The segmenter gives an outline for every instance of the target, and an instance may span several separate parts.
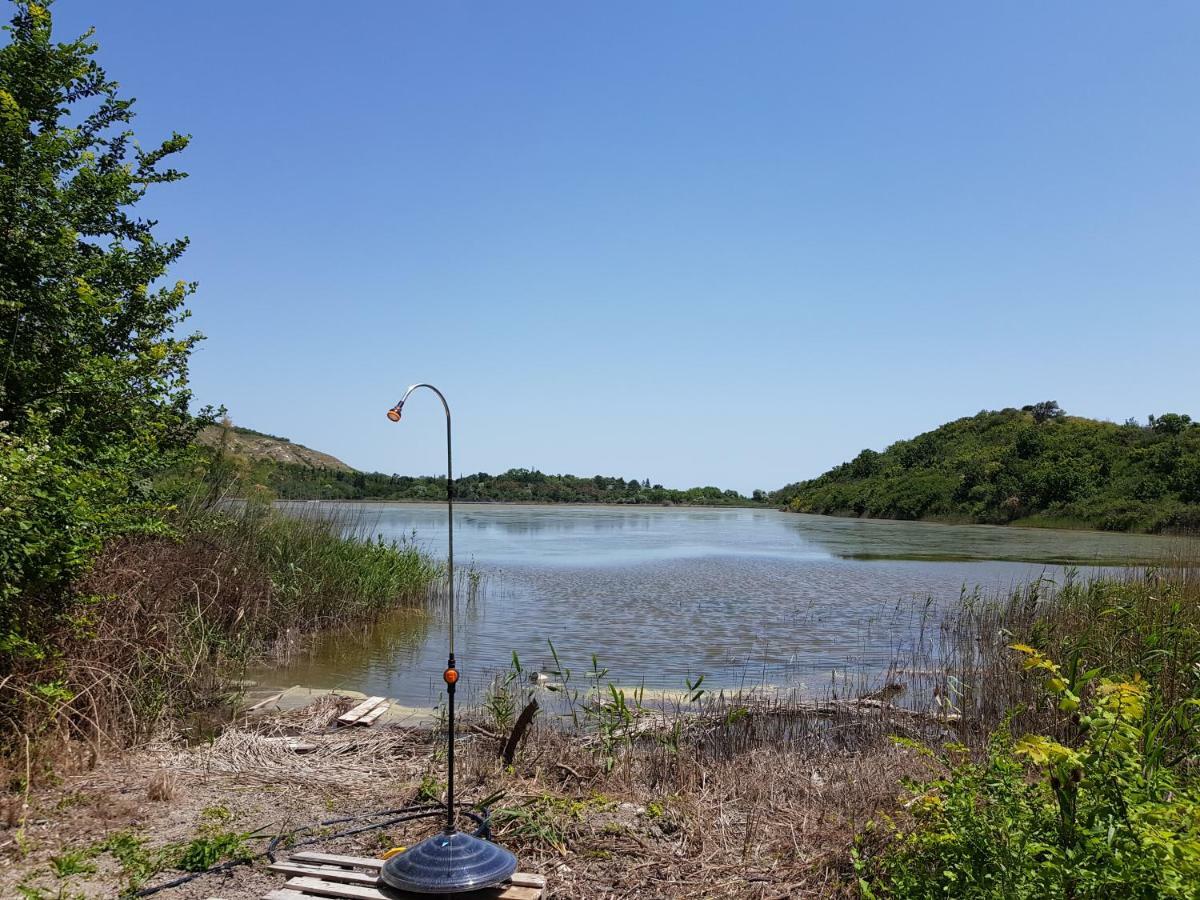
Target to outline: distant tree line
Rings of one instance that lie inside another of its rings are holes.
[[[909,440],[898,441],[880,453],[870,449],[814,479],[789,485],[771,495],[774,502],[793,511],[903,519],[940,519],[999,524],[1018,522],[1083,526],[1122,531],[1194,530],[1200,526],[1200,426],[1183,413],[1152,415],[1144,425],[1132,419],[1120,424],[1069,416],[1053,400],[1020,408],[987,411],[955,421]]]
[[[547,474],[534,469],[516,468],[497,475],[480,472],[455,478],[455,497],[460,501],[493,502],[660,504],[745,505],[768,502],[768,494],[756,490],[754,498],[748,498],[736,491],[710,486],[674,489],[642,479],[599,475],[588,477],[565,474]],[[264,485],[282,499],[314,499],[438,501],[446,498],[446,480],[444,476],[414,476],[337,470],[263,460],[248,463],[241,479],[243,485]]]

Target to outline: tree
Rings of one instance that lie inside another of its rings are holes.
[[[867,478],[877,473],[882,463],[882,454],[869,448],[861,451],[859,455],[852,460],[849,465],[852,476],[856,478]]]
[[[1192,420],[1188,414],[1165,413],[1160,416],[1150,415],[1148,421],[1152,431],[1159,434],[1176,435],[1183,433],[1191,426]]]
[[[119,97],[116,85],[95,62],[91,32],[68,43],[53,40],[50,9],[33,2],[17,4],[0,57],[0,480],[6,491],[0,510],[0,657],[14,645],[33,610],[52,612],[53,605],[40,601],[83,569],[106,535],[146,524],[151,476],[188,445],[198,424],[188,413],[187,361],[199,334],[178,334],[193,284],[162,282],[168,268],[185,251],[187,239],[158,240],[154,221],[139,217],[134,209],[150,187],[185,177],[164,162],[186,146],[188,138],[176,133],[152,150],[143,150],[132,138],[133,101]],[[24,613],[3,603],[24,593]]]
[[[1056,401],[1050,400],[1023,407],[1023,411],[1031,412],[1035,422],[1039,424],[1053,419],[1057,419],[1066,415],[1065,411],[1062,409]]]
[[[36,418],[51,432],[95,452],[114,441],[142,440],[153,432],[155,444],[188,439],[180,430],[188,424],[187,357],[199,335],[177,336],[174,329],[187,317],[182,305],[195,286],[183,283],[157,284],[187,246],[186,238],[160,242],[153,233],[155,222],[134,215],[133,208],[151,185],[180,180],[184,173],[159,165],[186,146],[188,139],[176,133],[152,151],[141,150],[128,127],[133,118],[132,101],[119,98],[116,86],[92,58],[97,48],[88,34],[70,43],[53,43],[50,12],[33,2],[19,7],[10,27],[11,42],[0,50],[0,336],[3,363],[0,373],[0,404],[10,428],[18,434]]]

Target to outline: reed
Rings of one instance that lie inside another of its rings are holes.
[[[297,645],[314,632],[368,622],[397,607],[418,607],[432,601],[443,568],[410,542],[366,539],[364,524],[316,515],[284,515],[266,504],[247,504],[234,509],[198,512],[177,523],[174,536],[129,536],[108,544],[77,589],[81,611],[53,637],[58,653],[0,680],[0,697],[21,753],[28,735],[31,754],[57,770],[94,761],[105,746],[123,747],[153,734],[163,723],[229,707],[246,664]]]
[[[305,631],[329,628],[362,621],[397,606],[416,606],[425,604],[430,590],[444,574],[441,566],[407,539],[389,541],[373,535],[366,513],[338,511],[333,517],[321,511],[278,510],[268,505],[248,504],[229,512],[206,515],[191,526],[197,537],[208,540],[255,573],[270,581],[271,590],[252,623],[252,634],[268,638],[289,627]]]
[[[927,708],[949,708],[962,715],[965,733],[984,736],[1011,716],[1013,730],[1066,735],[1074,728],[1070,713],[1059,710],[1024,672],[1012,644],[1029,644],[1063,665],[1068,681],[1093,671],[1108,678],[1139,675],[1154,684],[1157,697],[1167,709],[1200,695],[1200,572],[1193,560],[1179,559],[1165,565],[1083,578],[1070,570],[1060,582],[1041,578],[1000,598],[967,597],[931,628],[922,648],[896,667],[912,674],[913,696]]]

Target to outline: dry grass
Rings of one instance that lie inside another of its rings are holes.
[[[661,729],[649,726],[607,769],[585,734],[564,731],[547,720],[532,729],[510,768],[500,763],[498,739],[467,732],[459,743],[461,799],[469,803],[503,791],[491,808],[495,838],[518,853],[522,869],[547,875],[552,898],[851,896],[847,851],[855,834],[866,820],[894,806],[898,777],[917,773],[917,762],[882,738],[887,726],[874,720],[853,750],[824,740],[831,719],[814,715],[792,730],[798,739],[780,743],[772,729],[763,729],[761,739],[739,735],[737,752],[712,747],[715,733],[707,726],[691,728],[673,749],[666,750]],[[266,826],[265,838],[346,815],[357,815],[425,800],[446,781],[442,736],[436,731],[390,728],[327,730],[340,708],[327,702],[296,713],[232,727],[213,743],[189,747],[174,739],[128,753],[95,771],[36,792],[30,840],[22,851],[0,831],[0,855],[8,856],[0,892],[24,879],[53,891],[66,886],[89,897],[113,896],[114,868],[104,855],[97,874],[56,882],[47,861],[65,847],[91,844],[131,827],[153,847],[193,837],[207,807],[228,806],[239,829]],[[207,877],[170,896],[177,898],[223,897],[240,900],[260,897],[281,880],[259,866],[236,869],[228,878]],[[320,842],[317,849],[374,856],[390,846],[409,845],[440,827],[435,818]],[[174,787],[170,803],[145,800],[167,778]],[[287,742],[316,743],[321,749],[298,755]],[[837,730],[855,730],[847,713]]]
[[[668,754],[653,745],[654,733],[623,753],[619,764],[607,772],[584,742],[543,727],[528,741],[512,772],[501,770],[485,740],[467,756],[475,795],[500,786],[508,792],[496,811],[498,839],[518,852],[522,862],[551,876],[557,897],[750,897],[854,895],[847,855],[855,834],[871,818],[894,807],[900,777],[917,772],[917,762],[885,740],[873,740],[851,751],[810,739],[780,744],[771,739],[753,747],[743,738],[737,752],[714,751],[705,742],[688,740]]]
[[[307,733],[302,736],[229,728],[199,753],[191,749],[182,749],[165,763],[171,771],[182,775],[211,776],[226,775],[236,777],[244,784],[250,783],[336,786],[360,779],[412,776],[423,768],[417,761],[412,738],[401,731],[378,729],[369,731],[350,730],[331,734]]]

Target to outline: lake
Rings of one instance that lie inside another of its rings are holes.
[[[1103,567],[1154,561],[1176,546],[1167,538],[1090,532],[842,519],[760,509],[606,506],[459,505],[455,517],[456,562],[482,575],[477,599],[459,607],[456,649],[465,687],[476,690],[509,664],[515,651],[526,668],[554,668],[548,641],[581,683],[594,655],[616,683],[674,692],[703,673],[706,688],[735,688],[767,684],[816,693],[832,681],[876,675],[911,637],[922,608],[955,601],[963,591],[1001,592],[1038,577],[1061,579],[1070,565],[1082,578]],[[438,611],[396,614],[368,629],[320,636],[311,650],[282,665],[250,673],[262,685],[352,689],[387,696],[414,707],[436,702],[446,653],[445,616]],[[356,518],[382,536],[411,539],[440,558],[446,550],[445,504],[320,504],[317,509]]]

